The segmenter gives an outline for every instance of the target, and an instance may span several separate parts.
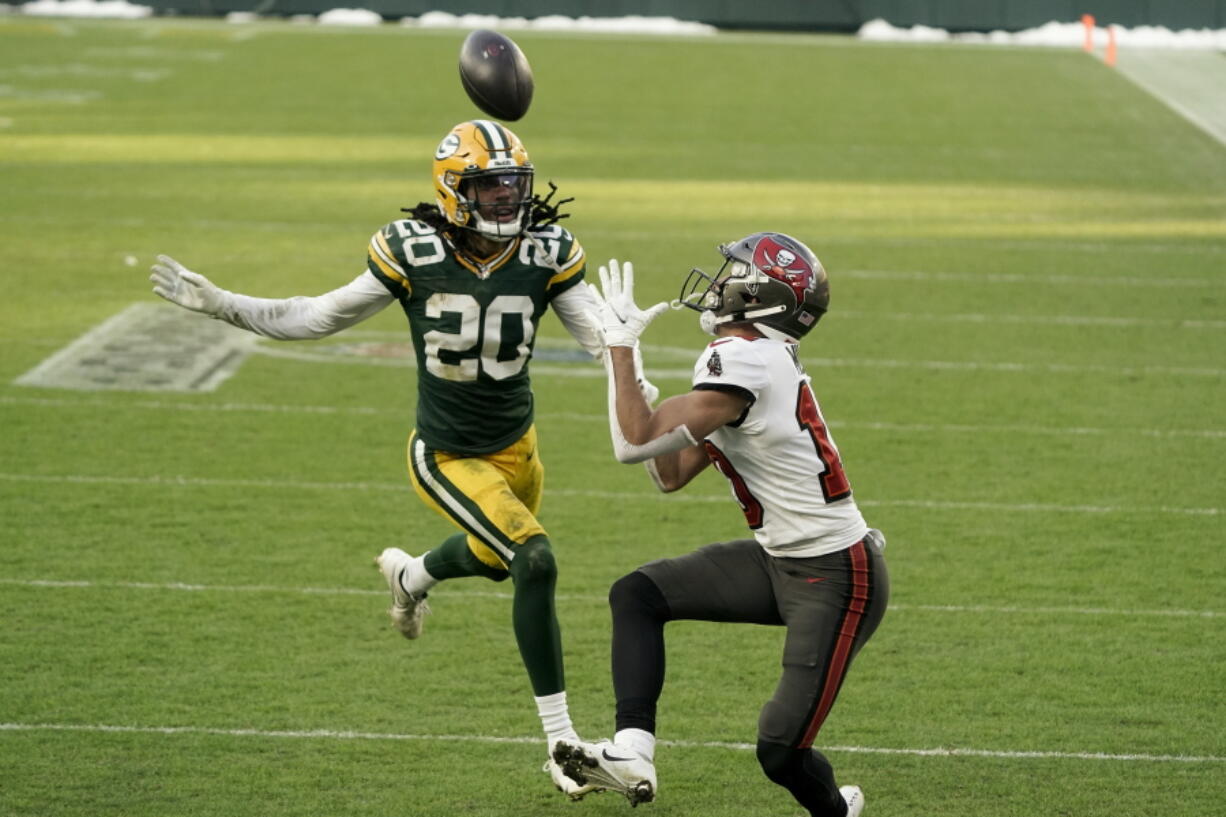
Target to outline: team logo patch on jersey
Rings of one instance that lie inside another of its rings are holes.
[[[710,375],[716,377],[721,376],[723,371],[721,359],[717,351],[713,351],[707,362],[707,370]]]

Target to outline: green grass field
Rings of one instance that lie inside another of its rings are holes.
[[[1226,149],[1096,60],[1070,50],[866,45],[835,37],[738,35],[699,40],[516,34],[537,74],[535,107],[516,125],[539,170],[576,199],[568,223],[593,259],[633,259],[642,303],[674,297],[690,266],[717,267],[716,244],[767,227],[796,234],[816,249],[832,276],[832,311],[801,349],[864,511],[889,537],[893,608],[858,661],[820,738],[841,778],[864,787],[870,817],[1207,817],[1226,803],[1226,536]],[[183,21],[93,23],[0,17],[0,423],[0,815],[626,816],[628,804],[612,793],[569,804],[548,785],[537,717],[511,636],[507,587],[469,579],[438,588],[424,638],[410,645],[389,628],[374,553],[393,544],[418,553],[451,532],[407,488],[402,447],[413,422],[413,374],[389,348],[408,339],[394,308],[333,341],[259,345],[230,379],[208,392],[84,391],[13,383],[74,340],[134,304],[159,305],[145,278],[156,253],[169,253],[229,289],[270,297],[326,292],[361,271],[370,234],[427,195],[432,148],[453,123],[476,116],[454,73],[462,31],[356,30]],[[606,588],[645,560],[743,534],[743,520],[716,474],[668,498],[609,455],[602,378],[564,355],[537,362],[538,424],[550,477],[542,519],[555,542],[572,714],[585,737],[612,731]],[[679,623],[669,626],[670,664],[660,724],[660,799],[634,812],[657,817],[796,817],[800,809],[759,773],[752,751],[758,709],[776,680],[780,633],[762,628]],[[647,367],[666,394],[679,391],[704,338],[690,314],[668,313],[648,331]],[[565,352],[565,331],[549,316],[541,348]]]

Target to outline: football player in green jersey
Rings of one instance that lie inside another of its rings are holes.
[[[420,636],[428,591],[443,580],[473,576],[514,581],[513,630],[530,680],[550,752],[559,739],[577,740],[566,702],[562,649],[554,598],[557,570],[549,539],[536,517],[542,497],[543,471],[537,449],[528,367],[541,317],[550,306],[577,341],[596,357],[602,344],[585,317],[598,306],[583,282],[586,255],[573,236],[558,225],[558,207],[533,194],[533,167],[519,138],[498,123],[477,119],[455,126],[438,145],[432,169],[436,203],[421,203],[374,234],[369,245],[367,269],[348,284],[317,297],[265,299],[225,291],[165,255],[153,269],[154,292],[165,299],[267,337],[282,339],[321,338],[354,325],[398,301],[406,314],[416,356],[418,395],[416,427],[408,439],[408,463],[411,482],[421,499],[462,531],[415,558],[399,548],[387,548],[375,559],[392,593],[391,620],[407,639]],[[550,759],[546,766],[557,786],[576,799],[589,789],[575,785]]]

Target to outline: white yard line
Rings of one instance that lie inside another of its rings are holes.
[[[181,592],[254,593],[304,595],[367,596],[384,597],[388,592],[384,589],[379,590],[336,587],[331,588],[260,585],[208,585],[173,582],[167,583],[112,581],[0,578],[0,585],[47,589],[117,590],[143,590]],[[1226,616],[1220,611],[1176,609],[1121,609],[1088,607],[1084,608],[1053,606],[936,605],[903,603],[889,603],[889,611],[948,613],[976,615],[1019,614],[1068,616],[1100,616],[1216,619]],[[513,598],[512,592],[494,591],[450,590],[445,595],[456,598],[479,598],[505,600]],[[601,604],[607,603],[607,594],[561,594],[556,595],[559,600]]]
[[[0,405],[26,406],[76,409],[178,411],[191,412],[395,416],[411,420],[411,411],[407,408],[392,409],[357,406],[297,405],[250,403],[204,403],[163,400],[139,400],[128,402],[90,398],[61,398],[19,397],[0,395]],[[835,421],[828,422],[832,428],[841,429],[919,433],[1068,435],[1073,436],[1117,435],[1130,437],[1226,439],[1226,429],[1174,429],[1148,428],[1054,427],[1034,425],[988,425],[941,423],[897,423],[866,421]],[[606,423],[606,413],[556,412],[541,412],[536,415],[539,420]]]
[[[916,321],[939,323],[1016,324],[1030,324],[1064,326],[1087,326],[1113,328],[1142,328],[1214,330],[1226,329],[1226,320],[1163,319],[1139,317],[1069,315],[1045,315],[966,313],[914,313],[862,311],[845,309],[838,312],[838,317],[867,320]]]
[[[809,367],[861,368],[874,370],[887,369],[913,369],[967,371],[989,371],[1011,373],[1044,372],[1054,374],[1098,374],[1130,377],[1143,376],[1226,377],[1226,369],[1214,367],[1112,366],[1096,364],[1069,364],[1004,361],[998,362],[884,359],[816,358],[805,357],[802,362]],[[285,345],[259,344],[252,349],[253,354],[302,362],[404,368],[413,368],[416,364],[412,359],[341,355],[307,347],[290,347]],[[551,376],[604,379],[604,370],[594,365],[558,365],[547,363],[534,363],[531,370],[536,377]],[[693,368],[659,368],[649,365],[645,372],[654,380],[691,380]]]
[[[132,477],[109,475],[55,475],[0,472],[0,482],[129,485],[142,485],[176,487],[222,487],[346,491],[408,491],[407,478],[405,483],[383,482],[318,482],[295,480],[208,478],[177,475]],[[916,499],[866,499],[857,501],[861,507],[906,507],[933,510],[984,510],[1016,512],[1109,514],[1113,513],[1170,514],[1200,516],[1216,516],[1225,512],[1220,507],[1200,507],[1123,505],[1064,505],[1048,503],[1017,503],[970,501],[947,501]],[[546,496],[590,498],[611,500],[700,503],[724,503],[730,500],[725,494],[686,494],[666,495],[656,492],[626,492],[568,489],[547,490]]]
[[[1030,286],[1037,284],[1062,284],[1119,287],[1123,286],[1166,289],[1174,287],[1207,288],[1220,288],[1224,285],[1221,277],[1169,277],[1158,275],[1150,277],[1052,275],[1044,274],[993,273],[889,270],[861,270],[841,270],[838,274],[842,277],[870,280],[893,280],[930,281],[982,284],[1016,284]]]
[[[243,738],[370,741],[456,742],[536,745],[543,740],[538,736],[517,736],[376,733],[344,730],[262,730],[250,728],[233,729],[189,726],[146,726],[90,724],[19,723],[0,723],[0,731],[17,732],[45,731],[175,735],[206,735]],[[904,755],[923,757],[973,757],[1015,759],[1047,759],[1134,762],[1186,763],[1226,763],[1226,757],[1211,755],[1174,755],[1139,753],[1117,753],[1041,750],[995,750],[949,747],[921,748],[868,747],[860,746],[822,746],[823,751],[871,754]],[[755,744],[735,742],[707,741],[662,740],[661,745],[681,748],[747,751],[755,750]]]

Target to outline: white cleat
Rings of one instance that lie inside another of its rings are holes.
[[[387,548],[374,560],[387,582],[392,595],[392,605],[388,612],[394,626],[408,639],[416,639],[421,635],[424,616],[431,611],[425,599],[425,594],[419,597],[411,596],[404,590],[401,581],[403,573],[409,567],[412,557],[401,549],[395,548]]]
[[[635,751],[606,740],[595,743],[561,741],[556,742],[552,755],[553,759],[567,777],[579,785],[617,791],[625,795],[633,806],[654,800],[657,788],[655,765]]]
[[[560,767],[551,757],[544,765],[543,771],[549,773],[555,787],[573,801],[580,801],[587,793],[604,791],[591,784],[580,785],[565,775]]]
[[[864,807],[865,799],[862,790],[857,786],[848,785],[840,787],[840,793],[848,806],[847,817],[859,817]]]

